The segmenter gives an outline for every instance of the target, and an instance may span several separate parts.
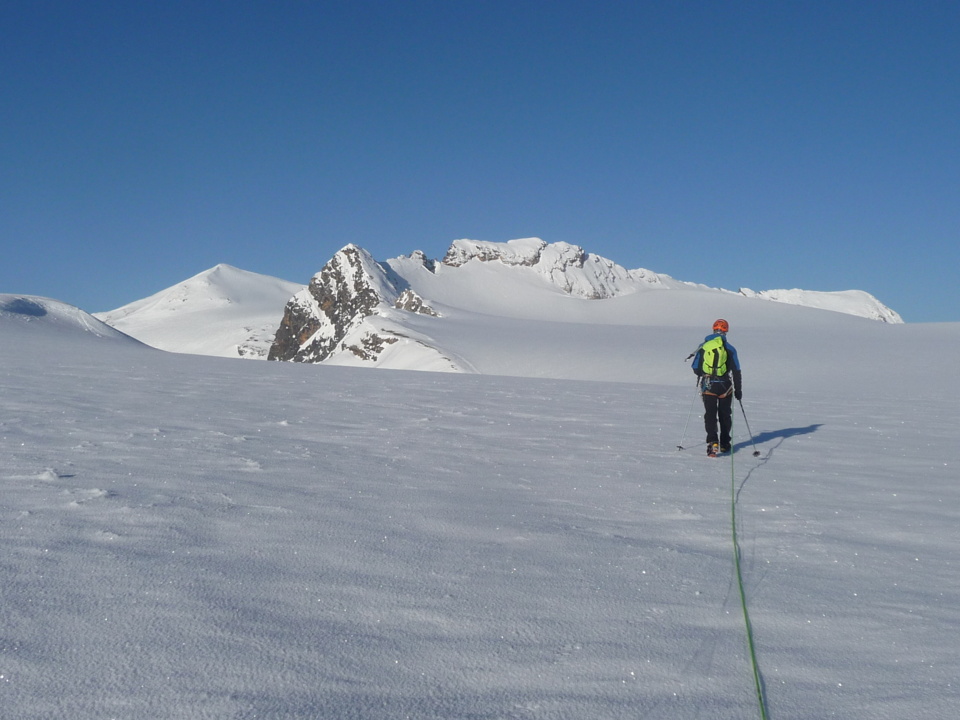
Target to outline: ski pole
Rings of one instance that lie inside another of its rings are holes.
[[[681,440],[677,447],[678,451],[684,450],[683,443],[690,418],[692,415],[694,407],[696,403],[696,398],[699,394],[699,384],[700,380],[698,376],[696,380],[694,400],[693,404],[691,404],[685,423],[681,437]]]
[[[755,457],[759,457],[761,453],[757,448],[754,439],[752,432],[749,425],[745,411],[743,407],[742,400],[738,400],[744,419],[754,449],[753,456]]]

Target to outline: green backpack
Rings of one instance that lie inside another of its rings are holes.
[[[727,361],[728,355],[724,339],[721,335],[704,343],[701,347],[702,358],[701,369],[703,374],[713,376],[724,376],[727,372]]]

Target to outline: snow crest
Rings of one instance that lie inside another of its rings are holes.
[[[76,307],[60,301],[43,297],[0,294],[0,318],[9,323],[6,327],[24,327],[39,333],[56,333],[65,332],[72,335],[79,333],[89,337],[128,341],[134,344],[139,344],[133,338]]]
[[[289,298],[304,286],[277,278],[250,272],[225,264],[219,264],[184,281],[148,297],[108,312],[96,314],[98,318],[152,346],[166,351],[226,357],[265,358]]]
[[[901,316],[896,312],[879,301],[876,297],[864,291],[852,290],[829,292],[794,289],[786,290],[782,289],[757,292],[744,288],[738,292],[746,297],[764,299],[776,302],[815,308],[848,314],[888,323],[898,324],[903,323]]]
[[[538,238],[524,238],[501,243],[460,239],[452,243],[442,262],[450,267],[460,267],[473,260],[484,262],[498,261],[507,266],[531,267],[540,277],[569,295],[587,299],[607,299],[635,292],[638,284],[663,285],[660,276],[643,269],[629,270],[605,258],[585,252],[582,247],[563,242],[549,244]]]

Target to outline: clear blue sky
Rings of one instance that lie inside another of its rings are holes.
[[[162,289],[221,262],[305,284],[341,246],[354,241],[382,260],[419,249],[438,258],[457,237],[496,241],[532,236],[574,243],[622,264],[726,289],[866,289],[912,322],[960,321],[960,3],[919,1],[699,2],[368,0],[310,2],[166,2],[3,0],[0,14],[0,292],[47,295],[93,311],[109,310]]]

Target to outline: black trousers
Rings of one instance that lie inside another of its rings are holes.
[[[705,410],[704,421],[707,443],[718,443],[723,447],[730,447],[731,441],[733,392],[730,392],[725,398],[714,395],[703,394],[702,398]]]

